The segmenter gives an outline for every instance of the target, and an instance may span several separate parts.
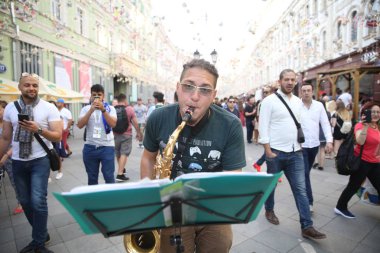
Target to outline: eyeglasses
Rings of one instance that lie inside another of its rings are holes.
[[[214,89],[207,87],[201,87],[191,84],[185,83],[181,83],[182,89],[184,92],[189,93],[193,93],[198,89],[200,94],[204,96],[210,96],[214,90]]]
[[[39,79],[39,76],[37,74],[33,73],[23,72],[21,75],[20,80],[22,77],[26,77],[30,76],[34,78]]]
[[[380,114],[380,111],[371,111],[371,114]]]
[[[227,101],[230,103],[235,103],[235,101]]]

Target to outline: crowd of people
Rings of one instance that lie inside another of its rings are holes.
[[[290,185],[299,215],[301,236],[311,239],[323,239],[327,236],[315,228],[312,217],[314,203],[310,172],[313,168],[323,171],[325,157],[334,158],[345,139],[353,130],[356,138],[355,156],[359,154],[361,145],[363,149],[360,170],[351,175],[348,184],[337,202],[335,213],[347,218],[356,218],[348,209],[348,203],[367,177],[375,189],[380,193],[380,133],[379,129],[380,109],[378,102],[370,101],[361,105],[360,122],[355,125],[352,113],[352,98],[348,90],[335,98],[322,94],[316,101],[314,87],[311,83],[303,83],[299,89],[299,97],[294,94],[296,83],[296,72],[290,69],[283,70],[279,76],[278,87],[266,86],[261,89],[259,99],[253,94],[241,97],[232,96],[219,100],[215,94],[219,75],[215,66],[202,59],[195,59],[185,64],[175,90],[175,103],[166,106],[163,92],[153,92],[154,104],[145,106],[140,97],[134,105],[129,105],[125,94],[121,94],[109,105],[105,100],[103,85],[92,84],[90,102],[81,109],[76,127],[85,129],[82,156],[88,179],[88,185],[98,184],[100,170],[106,183],[124,182],[128,180],[126,164],[132,149],[134,131],[139,147],[143,149],[140,168],[142,178],[155,178],[154,171],[156,156],[161,154],[170,135],[177,127],[186,113],[191,113],[191,117],[178,139],[172,171],[177,175],[188,173],[230,171],[240,172],[246,166],[245,145],[263,145],[264,152],[252,166],[259,173],[265,161],[268,174],[283,171]],[[49,158],[39,143],[33,140],[33,134],[39,134],[50,148],[55,148],[63,160],[73,154],[67,140],[74,123],[72,113],[66,108],[64,99],[48,102],[38,98],[39,77],[34,74],[22,73],[19,82],[21,113],[17,111],[15,103],[0,102],[0,164],[8,174],[19,203],[13,214],[24,212],[32,228],[32,241],[19,252],[53,252],[44,246],[50,239],[47,229],[47,190],[50,174]],[[194,252],[196,248],[206,252],[229,252],[232,245],[232,230],[230,225],[182,227],[181,234],[186,252]],[[275,212],[275,188],[265,202],[265,217],[272,225],[279,225],[280,221]],[[161,234],[161,252],[177,252],[169,241],[174,229],[162,229]],[[64,162],[55,177],[58,181],[63,178]],[[370,121],[363,113],[368,110],[371,117]],[[18,114],[24,114],[28,118],[20,120]],[[283,135],[283,129],[287,129],[287,133]]]

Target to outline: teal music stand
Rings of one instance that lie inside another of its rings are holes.
[[[147,185],[143,182],[96,186],[83,186],[80,191],[74,190],[67,193],[52,193],[62,203],[78,223],[86,234],[101,233],[106,237],[157,229],[163,228],[198,225],[219,224],[248,223],[257,217],[265,201],[274,188],[281,173],[274,174],[256,173],[231,173],[224,172],[220,173],[203,173],[187,174],[179,177],[173,181],[165,180],[153,181]]]

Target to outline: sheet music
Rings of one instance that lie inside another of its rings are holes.
[[[272,174],[268,174],[265,172],[229,172],[225,171],[227,172],[212,172],[192,173],[184,174],[176,178],[175,181],[183,179],[194,179],[212,177],[224,177],[229,176],[227,177],[234,176],[261,176],[265,177],[272,176]]]
[[[165,185],[171,183],[171,179],[164,179],[150,180],[146,178],[137,182],[120,183],[110,184],[89,185],[85,186],[79,186],[74,188],[69,192],[63,192],[62,195],[74,195],[84,193],[100,192],[107,191],[123,190],[127,189],[148,188],[157,188],[163,185]]]

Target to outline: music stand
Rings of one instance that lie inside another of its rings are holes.
[[[106,237],[115,236],[127,233],[133,233],[163,228],[199,225],[245,223],[256,219],[264,202],[272,191],[282,173],[273,174],[257,173],[200,173],[183,175],[172,182],[167,180],[161,184],[153,185],[149,187],[143,186],[139,188],[136,184],[129,190],[128,183],[124,184],[125,189],[114,189],[110,186],[103,191],[93,191],[93,186],[88,186],[88,192],[75,193],[75,191],[67,193],[53,193],[56,198],[64,205],[77,221],[86,234],[101,233]],[[119,188],[124,186],[113,186]]]

